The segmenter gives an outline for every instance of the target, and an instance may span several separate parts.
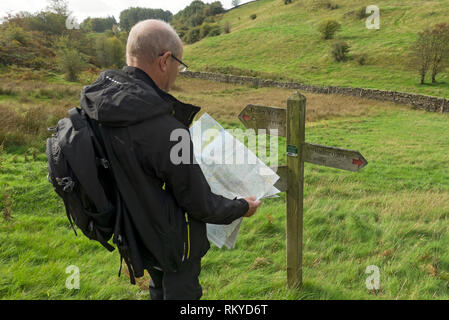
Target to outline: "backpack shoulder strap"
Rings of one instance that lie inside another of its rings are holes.
[[[74,128],[78,131],[82,128],[86,126],[86,124],[81,114],[80,115],[81,110],[77,108],[74,108],[69,111],[69,116]]]
[[[86,127],[93,141],[95,147],[98,152],[100,157],[98,160],[100,165],[101,165],[107,169],[109,168],[109,161],[108,161],[103,147],[94,133],[88,120],[89,120],[84,111],[84,110],[78,108],[74,108],[69,111],[69,117],[72,122],[74,129],[78,131]]]

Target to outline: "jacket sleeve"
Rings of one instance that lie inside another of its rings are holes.
[[[188,132],[183,137],[189,136],[188,143],[184,142],[186,147],[178,153],[185,160],[178,164],[173,163],[171,156],[173,148],[180,142],[170,141],[159,156],[157,169],[163,181],[165,182],[166,190],[172,193],[176,200],[179,206],[193,218],[199,221],[206,223],[227,225],[231,223],[235,220],[244,216],[249,211],[249,204],[243,199],[231,200],[219,195],[213,193],[199,165],[194,160],[193,144],[191,140],[189,130],[184,130]],[[186,151],[188,155],[184,154]]]

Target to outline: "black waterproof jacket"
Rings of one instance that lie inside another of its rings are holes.
[[[173,164],[170,158],[171,149],[180,141],[170,141],[171,133],[177,129],[188,130],[196,114],[200,111],[199,107],[183,103],[159,89],[152,79],[142,70],[134,67],[126,67],[122,70],[110,70],[103,72],[93,84],[83,88],[81,99],[81,107],[98,127],[105,145],[121,198],[121,213],[135,277],[141,277],[145,268],[152,266],[158,267],[165,271],[176,272],[190,259],[199,259],[204,256],[210,247],[206,234],[206,223],[221,224],[228,224],[241,217],[249,210],[248,203],[244,200],[230,200],[213,193],[198,164],[194,163],[193,146],[190,138],[190,163]]]

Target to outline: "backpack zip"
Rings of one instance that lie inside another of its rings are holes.
[[[187,226],[187,259],[191,258],[190,257],[190,228],[189,224],[188,215],[189,214],[185,213],[186,222]]]

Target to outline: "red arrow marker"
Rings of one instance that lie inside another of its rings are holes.
[[[352,164],[357,165],[358,165],[358,169],[359,168],[363,165],[363,161],[360,159],[353,159],[353,160]]]
[[[250,120],[250,116],[245,114],[245,115],[242,116],[242,117],[245,121],[249,121]]]

